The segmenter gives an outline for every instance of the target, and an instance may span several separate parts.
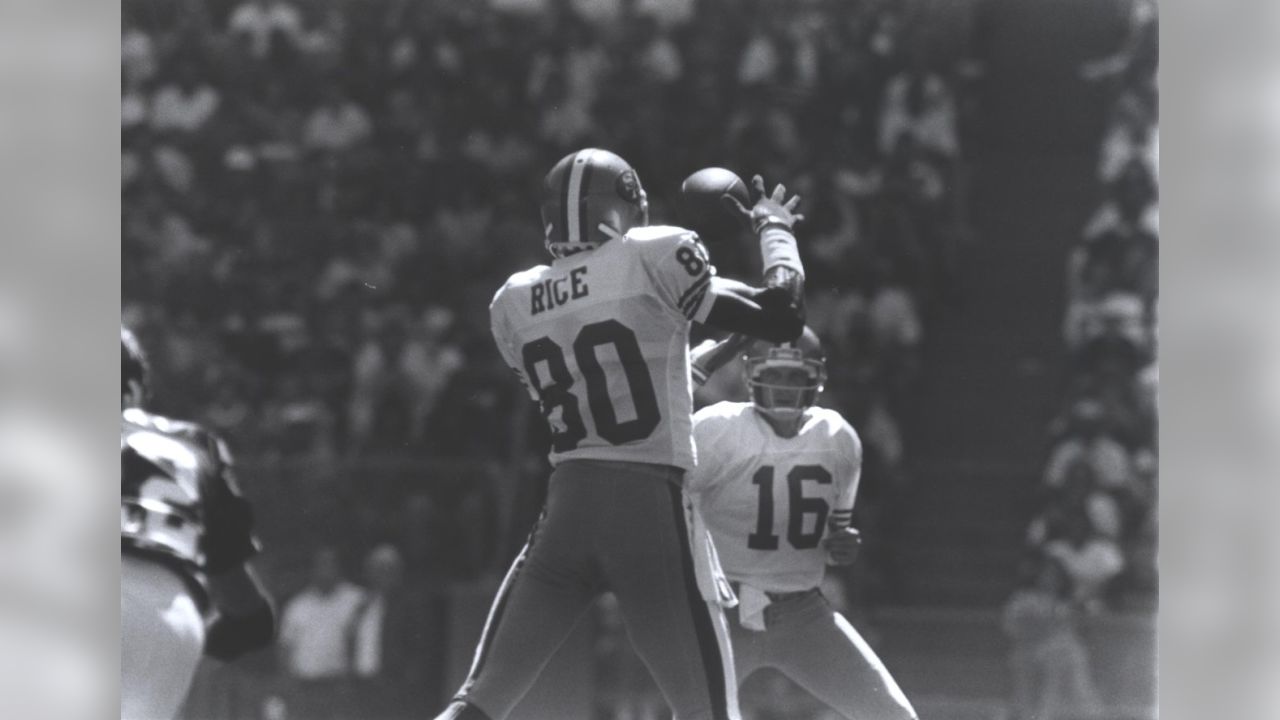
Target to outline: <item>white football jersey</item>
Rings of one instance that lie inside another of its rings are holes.
[[[490,306],[492,332],[500,352],[541,407],[552,431],[551,464],[567,459],[597,459],[669,465],[687,469],[693,467],[692,394],[688,356],[689,323],[704,321],[712,303],[708,296],[713,270],[695,233],[675,226],[638,227],[598,247],[513,275],[497,293]]]
[[[780,438],[750,403],[723,402],[701,409],[694,417],[694,436],[698,451],[698,466],[688,476],[688,486],[712,534],[726,576],[768,592],[793,592],[817,587],[824,575],[826,555],[821,543],[831,523],[848,524],[860,479],[861,443],[854,429],[835,410],[813,407],[808,410],[796,437]]]

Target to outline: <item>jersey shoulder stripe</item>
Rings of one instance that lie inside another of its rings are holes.
[[[704,272],[700,279],[686,291],[684,295],[678,303],[679,309],[686,318],[693,319],[694,315],[704,299],[709,287],[711,277],[710,272]]]

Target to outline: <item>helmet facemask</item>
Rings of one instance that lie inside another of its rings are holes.
[[[806,410],[814,405],[826,379],[825,365],[821,360],[805,357],[801,349],[786,347],[773,347],[763,356],[746,357],[745,362],[745,377],[752,403],[758,411],[780,422],[788,423],[798,420]]]

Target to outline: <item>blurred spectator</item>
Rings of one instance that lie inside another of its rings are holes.
[[[291,682],[289,715],[310,720],[336,720],[349,717],[352,710],[350,679],[352,670],[348,631],[356,611],[364,600],[364,594],[358,587],[342,579],[339,556],[334,548],[322,547],[313,554],[310,583],[284,606],[277,645],[281,656],[281,664]]]
[[[219,384],[214,399],[204,414],[205,421],[219,434],[237,440],[246,427],[253,411],[244,398],[244,391],[233,382],[224,382]]]
[[[1144,428],[1143,436],[1150,439],[1153,444],[1157,437],[1155,430],[1155,425],[1158,415],[1158,396],[1159,368],[1154,360],[1135,376],[1135,395],[1137,399],[1136,408],[1139,414],[1140,420]]]
[[[1042,512],[1033,519],[1027,530],[1027,544],[1034,551],[1043,551],[1049,541],[1063,537],[1072,522],[1082,518],[1090,533],[1119,542],[1124,530],[1124,520],[1119,504],[1110,494],[1097,487],[1092,470],[1085,462],[1076,462],[1070,469],[1066,484],[1049,496]]]
[[[1087,253],[1096,252],[1098,239],[1110,234],[1124,238],[1157,238],[1159,233],[1159,218],[1155,180],[1150,170],[1139,161],[1131,160],[1122,166],[1114,180],[1107,186],[1104,200],[1086,226],[1084,233],[1085,244],[1082,249]]]
[[[286,456],[324,460],[332,460],[336,455],[334,432],[336,421],[323,401],[310,390],[310,378],[290,373],[281,378],[277,384],[274,395],[264,404],[261,420],[268,445],[272,450]]]
[[[682,79],[684,68],[680,50],[667,31],[654,30],[641,50],[640,65],[648,79],[659,84],[670,84]]]
[[[1101,382],[1118,387],[1127,387],[1135,373],[1146,363],[1148,356],[1145,333],[1142,321],[1142,303],[1134,296],[1114,295],[1105,299],[1094,315],[1076,355],[1079,366],[1084,372],[1098,377]]]
[[[339,152],[351,149],[365,142],[371,137],[373,130],[372,121],[367,111],[345,93],[337,83],[326,86],[323,100],[312,112],[306,121],[303,132],[303,145],[309,149],[325,152]]]
[[[452,313],[442,308],[433,308],[425,312],[421,322],[415,322],[400,310],[379,322],[383,323],[356,353],[353,369],[354,384],[352,402],[353,437],[358,448],[373,442],[386,449],[411,439],[422,440],[425,436],[425,428],[439,395],[449,384],[451,376],[463,366],[463,355],[443,339],[452,322]]]
[[[148,124],[150,117],[150,102],[143,89],[143,85],[140,81],[126,77],[123,82],[123,88],[121,102],[121,123],[122,135],[126,136],[131,135],[130,131]]]
[[[772,84],[777,78],[781,62],[776,43],[771,31],[772,29],[766,21],[760,20],[754,27],[751,35],[741,53],[737,73],[737,80],[742,87],[749,88],[753,86]]]
[[[635,9],[637,13],[650,16],[657,20],[664,27],[669,27],[686,23],[692,18],[698,4],[697,0],[635,0]]]
[[[1156,0],[1134,0],[1129,4],[1128,31],[1114,52],[1104,57],[1094,59],[1082,64],[1080,68],[1080,76],[1089,81],[1112,80],[1125,85],[1139,84],[1154,81],[1158,51],[1158,8]]]
[[[1069,513],[1064,516],[1062,535],[1048,541],[1043,548],[1044,557],[1060,563],[1070,582],[1072,600],[1088,611],[1095,612],[1104,607],[1110,582],[1116,578],[1124,568],[1124,558],[1117,544],[1092,528],[1087,517],[1079,513]]]
[[[1051,455],[1045,471],[1044,482],[1047,487],[1058,488],[1064,486],[1069,468],[1078,462],[1086,463],[1102,488],[1121,491],[1130,483],[1132,471],[1131,460],[1125,448],[1106,431],[1104,410],[1100,403],[1092,400],[1082,400],[1073,407],[1068,436],[1057,445]]]
[[[1074,720],[1096,716],[1100,708],[1100,698],[1092,677],[1092,663],[1077,627],[1078,611],[1073,601],[1070,575],[1060,562],[1048,560],[1037,567],[1029,579],[1008,599],[1003,611],[1002,628],[1010,643],[1009,666],[1013,681],[1013,720]]]
[[[158,67],[155,44],[151,35],[140,27],[132,13],[125,11],[122,15],[121,53],[122,59],[122,79],[125,86],[145,83],[154,77]]]
[[[1152,504],[1134,525],[1134,530],[1125,550],[1126,576],[1122,578],[1122,593],[1120,601],[1125,609],[1149,613],[1155,611],[1158,594],[1158,567],[1157,563],[1158,515],[1157,508]]]
[[[882,107],[879,135],[879,148],[885,156],[893,153],[903,135],[909,136],[925,151],[947,159],[955,158],[959,152],[956,107],[956,102],[946,81],[937,73],[929,69],[924,58],[917,54],[911,65],[888,82]]]
[[[367,589],[363,601],[355,611],[350,629],[353,667],[356,680],[356,695],[362,716],[371,720],[394,720],[418,716],[428,694],[424,686],[431,684],[424,666],[428,653],[440,649],[429,647],[426,641],[429,624],[424,611],[424,599],[405,585],[404,564],[399,552],[393,545],[383,544],[372,549],[364,559],[364,572]]]
[[[1152,177],[1158,177],[1159,161],[1158,129],[1142,98],[1137,95],[1127,95],[1117,105],[1103,139],[1099,163],[1099,177],[1105,184],[1116,180],[1131,163],[1137,163]]]
[[[1149,341],[1145,319],[1144,304],[1141,298],[1131,293],[1116,291],[1096,297],[1084,295],[1069,306],[1067,316],[1065,334],[1068,347],[1084,357],[1106,350],[1122,354],[1126,362],[1139,362]],[[1131,375],[1137,367],[1130,367],[1125,375]]]
[[[913,297],[895,276],[887,263],[881,262],[874,265],[869,276],[865,291],[874,353],[897,372],[909,373],[915,362],[923,332],[922,325]]]
[[[259,58],[265,58],[272,50],[273,43],[283,40],[296,43],[302,32],[302,17],[296,6],[284,0],[248,0],[233,10],[228,20],[228,30],[233,35],[241,35],[247,38],[252,53]]]
[[[1123,531],[1123,518],[1121,508],[1113,496],[1097,486],[1092,468],[1087,462],[1080,460],[1070,466],[1063,486],[1051,495],[1047,510],[1033,521],[1028,531],[1028,540],[1032,546],[1041,547],[1050,539],[1060,534],[1062,529],[1066,527],[1068,515],[1083,516],[1086,520],[1091,532],[1113,541],[1120,541]]]
[[[208,82],[203,80],[191,63],[182,63],[175,68],[173,80],[156,90],[151,100],[150,125],[155,131],[172,131],[178,133],[194,133],[202,129],[218,110],[221,104],[221,95]]]

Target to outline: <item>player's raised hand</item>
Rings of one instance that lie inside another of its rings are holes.
[[[728,209],[746,220],[757,233],[766,224],[779,224],[790,228],[804,219],[804,215],[794,212],[800,201],[800,195],[792,196],[788,201],[785,186],[780,183],[775,187],[772,194],[768,194],[762,176],[754,175],[751,185],[752,206],[749,210],[738,198],[726,193],[722,198]]]
[[[823,547],[827,552],[829,564],[842,566],[851,565],[856,561],[861,543],[861,536],[857,529],[850,527],[831,530],[823,541]]]

